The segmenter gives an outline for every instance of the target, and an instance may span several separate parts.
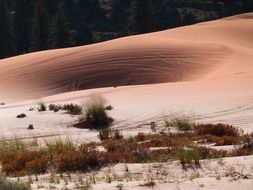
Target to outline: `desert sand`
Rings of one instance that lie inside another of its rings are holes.
[[[123,130],[124,135],[131,135],[141,131],[150,131],[150,121],[156,121],[160,127],[165,116],[175,113],[180,113],[190,114],[198,122],[216,123],[220,122],[232,124],[241,128],[246,132],[253,132],[253,35],[253,13],[248,13],[227,18],[159,32],[142,35],[132,36],[87,46],[39,52],[0,60],[0,101],[7,104],[0,106],[0,133],[3,138],[11,138],[15,135],[22,138],[69,136],[78,141],[97,141],[97,132],[77,129],[71,127],[78,118],[67,115],[61,112],[55,113],[49,111],[42,113],[28,111],[30,107],[36,107],[39,102],[62,104],[68,102],[83,104],[91,94],[102,94],[114,108],[109,114],[116,119],[113,127]],[[206,189],[211,189],[225,187],[222,189],[252,189],[252,181],[242,181],[241,186],[236,182],[231,183],[226,179],[217,181],[213,175],[203,175],[197,183],[189,181],[182,182],[182,189],[188,187]],[[252,157],[238,159],[239,163],[249,162],[247,172],[252,172]],[[14,117],[20,113],[25,113],[28,117],[21,120]],[[33,124],[36,128],[32,131],[25,130],[29,124]],[[171,189],[177,189],[177,184],[173,180]],[[164,189],[164,184],[160,184],[157,189]],[[199,187],[201,183],[210,184],[204,187]],[[233,159],[227,162],[232,163]]]

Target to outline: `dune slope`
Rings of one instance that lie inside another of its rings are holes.
[[[249,13],[216,21],[209,22],[165,31],[123,38],[97,44],[87,46],[72,48],[46,51],[24,55],[2,60],[0,62],[0,93],[1,101],[15,101],[42,97],[62,93],[93,88],[104,87],[132,85],[187,81],[196,81],[204,79],[208,77],[212,78],[238,73],[251,72],[253,68],[251,63],[253,43],[252,32],[253,34],[253,14]]]

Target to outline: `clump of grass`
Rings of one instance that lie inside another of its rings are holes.
[[[103,128],[107,128],[113,121],[113,119],[109,117],[105,109],[106,100],[102,96],[96,95],[92,96],[91,96],[90,100],[86,103],[84,110],[84,118],[92,128],[96,129]]]
[[[18,154],[24,152],[27,148],[27,143],[25,143],[25,142],[18,139],[19,138],[13,138],[15,139],[8,140],[4,140],[0,141],[0,160],[7,158],[5,157],[9,155]]]
[[[179,159],[181,164],[184,170],[185,168],[186,170],[186,164],[190,165],[193,164],[197,166],[200,166],[200,161],[201,157],[200,153],[199,153],[197,148],[193,147],[195,148],[183,149],[179,149],[176,154],[177,158]]]
[[[52,155],[56,153],[61,152],[72,151],[76,149],[76,146],[73,141],[69,138],[64,139],[60,138],[58,138],[51,141],[46,142],[46,145],[48,149],[49,154]]]
[[[99,131],[98,137],[99,137],[101,141],[112,139],[118,140],[123,139],[123,136],[121,132],[117,129],[116,130],[110,129],[103,129]]]
[[[28,184],[20,183],[11,181],[6,179],[4,176],[0,175],[0,189],[3,190],[30,190],[31,188]]]
[[[26,114],[22,113],[18,115],[17,114],[16,118],[23,118],[27,117]]]
[[[194,128],[194,130],[197,135],[207,135],[205,134],[213,135],[221,137],[226,136],[231,136],[236,137],[234,136],[239,136],[241,132],[240,131],[239,129],[231,125],[229,125],[220,123],[218,124],[204,124],[196,125]]]
[[[185,115],[181,115],[183,116],[174,117],[170,119],[165,119],[165,123],[166,127],[174,127],[181,131],[188,131],[192,130],[195,125],[195,124],[194,120],[190,117]]]
[[[42,102],[40,104],[39,102],[39,107],[37,108],[39,112],[43,112],[47,110],[45,109],[47,109],[45,104]]]

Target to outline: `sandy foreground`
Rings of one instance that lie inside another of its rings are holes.
[[[165,31],[143,35],[128,37],[88,46],[40,52],[0,60],[0,102],[7,103],[0,106],[0,138],[38,138],[42,142],[45,138],[64,137],[69,137],[79,142],[97,141],[97,132],[72,128],[73,123],[77,121],[78,117],[68,115],[62,112],[55,113],[48,111],[42,113],[28,110],[32,107],[36,108],[39,102],[60,104],[69,103],[85,104],[91,94],[102,94],[114,108],[109,114],[116,119],[114,127],[122,130],[125,137],[141,132],[150,132],[150,122],[155,121],[161,128],[163,124],[163,118],[172,114],[183,114],[191,115],[198,123],[229,123],[241,128],[246,132],[253,132],[253,12],[223,19]],[[197,170],[197,177],[191,177],[193,171],[183,172],[179,164],[175,163],[162,164],[163,169],[168,172],[166,179],[161,178],[155,189],[228,189],[232,190],[243,189],[248,190],[253,189],[253,179],[235,179],[226,173],[233,166],[236,171],[242,168],[244,172],[253,175],[253,157],[228,158],[224,159],[226,164],[221,166],[218,160],[210,161],[201,170]],[[124,183],[125,189],[144,189],[148,188],[138,186],[146,180],[137,176],[135,180],[130,180],[121,182],[116,180],[111,183],[102,180],[94,185],[94,189],[115,189],[119,183]],[[160,164],[150,164],[148,165],[129,165],[131,172],[144,174],[150,167],[156,167]],[[125,165],[115,165],[116,173],[124,170]],[[21,113],[25,113],[27,117],[23,119],[17,119],[16,116]],[[31,131],[26,129],[29,124],[33,124],[35,129]],[[69,183],[70,189],[74,189],[73,184]],[[60,184],[58,189],[62,189],[64,185]],[[36,183],[34,189],[39,188]]]

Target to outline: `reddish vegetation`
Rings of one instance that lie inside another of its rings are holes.
[[[239,136],[241,132],[239,129],[230,125],[224,124],[218,123],[220,124],[204,124],[196,125],[194,128],[195,133],[199,135],[204,135],[208,134],[221,137],[226,136]]]
[[[226,134],[224,136],[204,135],[198,135],[195,133],[170,134],[156,135],[140,133],[136,136],[127,139],[123,138],[105,138],[101,143],[85,143],[76,148],[70,141],[66,142],[60,142],[53,144],[47,144],[47,148],[41,150],[33,151],[26,149],[15,152],[15,151],[7,152],[0,157],[4,172],[8,175],[15,176],[20,176],[30,174],[44,173],[51,167],[52,167],[61,172],[72,171],[88,171],[94,169],[98,169],[109,164],[122,163],[134,163],[157,162],[164,162],[172,158],[179,159],[183,165],[194,163],[200,165],[199,159],[218,158],[228,156],[237,156],[253,154],[252,135],[237,136],[229,130],[225,130],[233,137]],[[243,147],[232,152],[220,151],[208,148],[195,146],[190,146],[195,141],[199,141],[204,139],[210,142],[214,142],[221,145],[228,144],[240,144],[241,140],[244,144]],[[105,151],[98,151],[98,147],[103,147]],[[234,128],[227,127],[232,130]],[[184,147],[188,147],[188,149],[184,149]]]

